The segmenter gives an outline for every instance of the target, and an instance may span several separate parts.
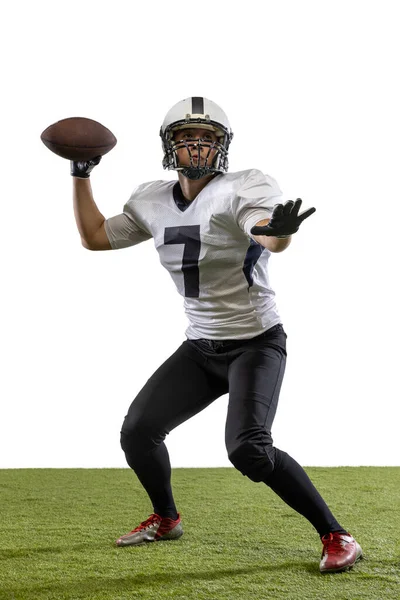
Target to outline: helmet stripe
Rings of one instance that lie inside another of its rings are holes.
[[[204,98],[202,97],[192,97],[192,114],[204,114]]]

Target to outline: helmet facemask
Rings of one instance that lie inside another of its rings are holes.
[[[174,126],[171,130],[165,132],[165,137],[169,136],[169,139],[163,140],[165,154],[163,164],[163,168],[173,169],[179,171],[186,177],[190,179],[199,179],[210,174],[219,173],[228,169],[228,152],[224,143],[225,139],[225,135],[219,137],[218,141],[212,141],[202,138],[198,138],[174,139],[174,133],[182,128]],[[190,163],[189,165],[180,165],[177,152],[185,147]],[[207,150],[203,156],[201,152],[203,148]],[[217,130],[213,128],[211,129],[218,135]],[[192,155],[197,154],[198,159]]]
[[[199,179],[208,175],[222,173],[228,171],[228,149],[233,136],[227,117],[219,106],[203,97],[190,97],[173,106],[167,114],[161,127],[160,133],[164,155],[162,164],[164,169],[180,171],[186,177],[190,179]],[[217,141],[200,138],[175,140],[174,136],[177,130],[184,129],[209,129],[217,136]],[[177,151],[186,148],[189,164],[180,164]],[[194,151],[198,155],[199,161],[193,157]],[[205,155],[200,157],[202,149]]]

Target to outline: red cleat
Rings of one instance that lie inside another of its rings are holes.
[[[320,566],[320,572],[323,573],[344,571],[353,567],[356,562],[362,558],[362,549],[355,539],[349,534],[344,534],[339,532],[335,532],[324,535],[321,539],[324,547],[323,548]]]
[[[178,539],[183,533],[183,531],[179,512],[176,520],[160,517],[159,515],[152,513],[150,517],[129,533],[122,536],[116,541],[117,546],[139,545],[150,542]]]

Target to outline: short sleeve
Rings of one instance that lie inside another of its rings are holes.
[[[149,233],[140,228],[135,222],[125,206],[123,213],[105,220],[105,230],[110,243],[113,249],[118,249],[136,245],[149,239],[152,237]]]
[[[250,237],[252,237],[250,230],[259,221],[271,217],[275,204],[282,203],[282,192],[277,183],[273,178],[257,170],[251,170],[248,176],[236,193],[232,206],[235,219],[239,227]]]

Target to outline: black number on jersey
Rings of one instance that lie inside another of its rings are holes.
[[[199,298],[199,259],[201,243],[200,236],[200,225],[191,225],[193,226],[169,227],[165,228],[164,242],[166,245],[171,244],[184,244],[184,249],[182,266],[182,270],[184,278],[185,297]]]

